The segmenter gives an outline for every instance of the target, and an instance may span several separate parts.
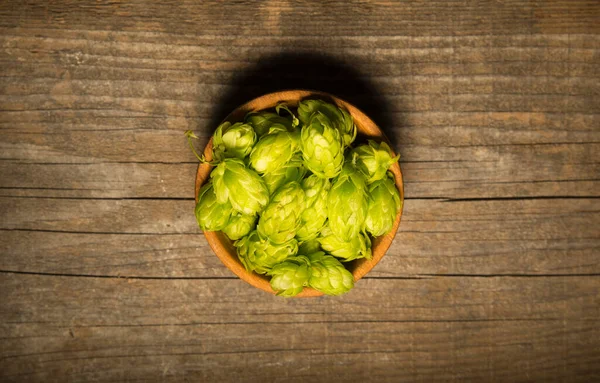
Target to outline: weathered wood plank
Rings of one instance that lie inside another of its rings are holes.
[[[191,233],[199,232],[193,215],[194,203],[193,196],[186,200],[178,200],[136,199],[130,200],[74,199],[14,198],[0,198],[0,213],[3,217],[2,228],[9,229],[43,230],[100,233],[133,233],[156,234]]]
[[[18,163],[9,161],[0,161],[0,195],[5,196],[80,198],[194,198],[194,182],[198,163],[180,164],[144,163],[105,163],[71,164]]]
[[[600,145],[594,144],[576,145],[545,145],[531,146],[525,145],[473,147],[458,148],[401,146],[401,153],[410,159],[401,159],[401,166],[404,172],[405,190],[407,198],[477,198],[563,196],[596,197],[600,195],[600,180],[597,176],[600,172]],[[122,163],[118,162],[86,163],[32,163],[9,161],[0,161],[0,196],[83,198],[193,198],[193,183],[197,166],[193,160],[189,163]],[[28,156],[35,157],[35,151],[24,148]],[[182,142],[178,142],[183,153],[189,149]]]
[[[132,134],[128,131],[59,133],[55,135],[42,133],[16,133],[6,132],[0,145],[3,159],[31,162],[68,163],[118,162],[147,162],[186,163],[195,162],[195,158],[188,147],[182,131],[158,131],[146,130]],[[515,142],[518,138],[507,138],[502,142],[487,143],[485,136],[479,138],[481,144],[470,142],[475,129],[448,128],[422,128],[430,131],[431,136],[418,137],[425,133],[415,133],[416,128],[410,129],[397,128],[393,131],[401,138],[407,137],[397,148],[405,161],[488,161],[488,166],[514,166],[517,162],[529,174],[551,175],[544,172],[547,168],[537,169],[538,162],[551,167],[548,172],[560,171],[564,161],[569,165],[588,165],[577,169],[584,171],[587,177],[597,171],[599,142],[591,141],[562,142],[558,140],[538,143],[526,142]],[[199,149],[203,147],[207,140],[208,134],[197,142]],[[490,129],[488,142],[492,140],[492,136],[497,133]],[[449,138],[444,144],[437,144],[445,138]],[[436,139],[434,131],[438,131],[440,137]],[[453,130],[462,134],[452,134]],[[594,131],[590,136],[598,136]]]
[[[53,60],[34,62],[40,57],[16,56],[14,60],[3,63],[4,75],[23,79],[30,74],[41,79],[60,79],[68,74],[72,79],[87,80],[151,81],[168,81],[173,83],[196,82],[205,83],[206,95],[214,94],[213,87],[208,85],[227,85],[235,76],[248,67],[248,63],[234,60],[214,63],[209,59],[200,60],[174,59],[123,58],[103,57],[87,51],[72,53],[66,53],[62,49],[55,54],[65,56],[58,64]],[[578,61],[579,57],[562,61],[533,61],[525,58],[506,61],[502,60],[478,61],[457,63],[452,61],[465,60],[462,56],[458,60],[439,57],[429,58],[415,57],[391,57],[375,65],[369,62],[366,57],[356,57],[356,68],[387,80],[412,76],[530,76],[539,77],[548,76],[559,79],[569,76],[597,79],[600,75],[600,69],[593,62],[594,56],[588,58],[590,49],[580,52],[585,57]],[[332,51],[333,57],[343,60],[343,50],[339,53]],[[437,54],[443,47],[431,47],[432,54]],[[401,65],[392,62],[394,58],[401,60]],[[524,52],[529,52],[529,47],[519,47]],[[276,55],[278,51],[266,52],[267,55]],[[479,50],[473,55],[481,55],[483,51]],[[547,56],[555,53],[547,49]],[[316,47],[305,52],[310,53],[315,51]],[[497,53],[500,58],[505,52]],[[414,49],[406,49],[409,53]],[[293,40],[291,44],[299,43]],[[14,50],[15,55],[20,51]]]
[[[198,3],[167,1],[156,3],[139,2],[98,4],[94,6],[82,6],[74,1],[60,1],[49,3],[28,3],[18,6],[12,3],[3,3],[0,9],[0,25],[8,27],[37,28],[50,25],[58,29],[77,29],[142,30],[247,36],[260,35],[296,36],[301,35],[395,35],[399,34],[418,35],[460,35],[505,33],[512,34],[541,32],[546,33],[562,33],[567,30],[573,33],[599,32],[597,22],[600,12],[597,2],[581,0],[574,1],[558,0],[537,3],[518,1],[473,3],[418,0],[409,2],[380,1],[375,3],[366,3],[359,1],[329,1],[324,3],[273,1],[256,6],[252,2],[244,1],[229,4],[225,13],[219,1],[205,1]],[[445,16],[432,18],[432,14]],[[347,22],[340,22],[340,15]]]
[[[598,321],[600,313],[598,283],[598,276],[510,277],[436,277],[416,279],[367,279],[359,281],[355,289],[343,296],[300,299],[284,299],[262,292],[237,279],[203,279],[189,280],[173,279],[151,280],[119,278],[66,277],[1,273],[5,297],[1,323],[15,325],[41,322],[51,325],[69,323],[74,326],[125,326],[181,325],[197,323],[279,323],[357,321],[371,322],[517,320],[573,320]],[[2,348],[3,355],[10,353],[9,349]]]
[[[164,277],[198,277],[230,275],[209,249],[194,220],[192,200],[112,200],[13,198],[0,197],[0,212],[4,217],[0,229],[16,230],[0,232],[0,269],[33,272]],[[600,207],[597,199],[527,199],[519,200],[446,201],[442,200],[406,200],[400,231],[389,252],[369,276],[387,277],[444,274],[488,275],[509,274],[587,274],[600,272],[597,256],[600,245],[597,229],[600,224]],[[99,246],[104,241],[112,244]]]
[[[597,365],[600,361],[594,342],[600,334],[594,323],[575,320],[555,321],[424,323],[307,323],[269,324],[266,330],[262,324],[193,324],[188,326],[132,327],[94,327],[25,325],[11,328],[13,333],[36,334],[10,343],[18,345],[1,363],[4,367],[0,375],[4,381],[44,381],[67,380],[104,381],[158,380],[163,381],[258,381],[272,376],[272,381],[301,382],[309,380],[318,382],[372,380],[391,382],[402,380],[429,382],[457,379],[495,381],[527,381],[531,380],[588,382],[599,379]],[[267,331],[279,336],[264,336]]]
[[[204,71],[204,78],[189,80],[189,74],[180,81],[166,78],[156,79],[145,77],[138,79],[132,79],[122,76],[100,80],[96,77],[79,79],[87,73],[83,68],[71,74],[56,72],[59,68],[68,69],[63,65],[53,63],[54,76],[47,77],[39,67],[30,67],[18,72],[21,76],[30,70],[32,77],[37,80],[26,87],[10,80],[18,73],[4,73],[0,84],[5,93],[10,93],[14,101],[5,105],[12,106],[11,110],[22,110],[27,101],[36,101],[34,96],[49,95],[55,99],[68,100],[68,96],[76,94],[93,101],[95,97],[104,97],[104,104],[112,95],[116,98],[153,99],[167,101],[179,101],[181,106],[185,106],[184,102],[209,97],[202,91],[208,88],[218,91],[227,86],[222,79],[213,74],[221,82],[211,83],[210,72]],[[487,95],[518,95],[567,96],[574,100],[574,96],[598,95],[597,80],[592,81],[588,78],[579,76],[557,77],[550,79],[525,73],[515,73],[511,76],[496,75],[466,72],[462,74],[452,75],[424,75],[416,73],[410,76],[395,75],[379,76],[372,80],[384,94],[395,95],[437,95],[441,97],[451,94],[455,96],[473,93]],[[129,73],[142,75],[143,71],[135,68],[128,68]],[[402,59],[402,55],[394,53],[387,60]],[[203,80],[203,87],[198,87],[197,80]],[[477,62],[490,62],[483,58],[479,57]],[[439,60],[449,59],[443,57]],[[17,56],[17,60],[23,57]],[[590,77],[595,73],[591,72]]]
[[[256,34],[250,36],[234,34],[212,35],[208,33],[178,32],[171,32],[163,30],[140,29],[134,30],[102,30],[63,28],[20,28],[0,27],[3,36],[9,37],[54,39],[58,41],[72,41],[88,49],[106,48],[107,44],[101,44],[97,47],[82,42],[82,40],[103,43],[121,42],[126,43],[138,43],[127,53],[135,55],[139,49],[147,49],[155,44],[165,44],[171,46],[185,46],[193,50],[211,47],[222,47],[225,41],[228,47],[245,47],[262,48],[276,46],[281,42],[288,44],[299,44],[296,48],[308,48],[312,42],[331,43],[335,40],[335,49],[362,48],[394,49],[415,48],[429,48],[437,46],[447,48],[455,44],[468,47],[491,48],[495,47],[512,48],[519,46],[541,48],[557,49],[570,47],[580,49],[594,49],[600,39],[600,35],[593,30],[588,30],[580,33],[565,30],[561,33],[551,34],[538,33],[534,34],[524,33],[513,33],[470,35],[456,35],[449,33],[437,36],[428,35],[388,34],[371,35],[364,33],[359,35],[325,34],[309,36],[260,35]],[[543,60],[551,60],[557,57],[553,55],[546,55]],[[228,50],[223,50],[221,54],[227,54]]]
[[[7,231],[0,233],[0,270],[34,271],[39,272],[84,275],[129,276],[156,278],[197,278],[216,277],[235,278],[234,274],[229,271],[214,254],[201,233],[161,235],[155,234],[142,235],[134,234],[102,234]]]
[[[597,277],[513,278],[440,278],[417,280],[362,280],[359,287],[344,297],[290,300],[267,295],[236,280],[181,281],[171,280],[152,281],[86,278],[66,278],[5,274],[0,277],[6,298],[2,314],[0,371],[4,380],[42,379],[107,380],[182,378],[237,381],[269,376],[278,379],[330,381],[342,377],[350,379],[373,377],[386,381],[402,379],[445,380],[456,378],[487,380],[589,380],[597,377],[600,355],[595,344],[598,334]]]

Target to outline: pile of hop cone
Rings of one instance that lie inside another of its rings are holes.
[[[338,295],[348,292],[354,285],[354,278],[343,263],[362,258],[371,258],[371,239],[390,232],[401,205],[401,200],[392,175],[388,170],[398,159],[385,142],[368,141],[354,146],[358,128],[349,112],[335,105],[319,100],[304,100],[294,110],[285,104],[278,105],[274,111],[252,112],[242,122],[234,123],[225,122],[216,129],[213,138],[213,169],[208,182],[200,189],[195,213],[200,229],[208,231],[223,231],[234,243],[240,260],[247,270],[270,276],[271,287],[281,296],[293,297],[309,286],[327,295]],[[194,151],[202,163],[208,161]],[[188,140],[196,136],[187,132]]]

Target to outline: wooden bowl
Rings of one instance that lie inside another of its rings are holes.
[[[378,126],[367,116],[353,105],[334,96],[326,93],[306,90],[291,90],[267,94],[252,100],[234,110],[223,120],[233,123],[241,121],[248,112],[257,111],[273,108],[280,102],[285,102],[293,106],[297,106],[299,102],[305,99],[321,99],[335,104],[347,110],[353,117],[358,130],[357,142],[369,138],[390,143]],[[228,268],[240,278],[253,286],[270,293],[275,294],[270,285],[268,277],[247,271],[239,260],[233,243],[225,234],[219,231],[204,231],[205,238],[217,256],[223,263]],[[352,272],[355,282],[359,280],[371,270],[382,258],[390,246],[395,236],[399,226],[402,213],[402,207],[395,220],[392,230],[386,235],[374,238],[372,242],[372,260],[361,259],[346,263],[345,266]],[[195,185],[196,203],[198,199],[198,193],[202,185],[208,180],[211,170],[211,166],[207,164],[199,164]],[[403,206],[404,196],[402,174],[399,164],[395,163],[390,169],[394,176],[396,185],[400,193],[400,198]],[[324,295],[311,288],[306,287],[297,297],[314,297]],[[207,160],[212,160],[212,137],[203,152]]]

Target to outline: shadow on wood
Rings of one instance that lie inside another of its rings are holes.
[[[384,132],[395,149],[397,149],[397,134],[392,134],[392,129],[399,121],[394,121],[387,102],[375,85],[368,81],[367,76],[359,72],[345,62],[323,54],[309,53],[284,53],[261,58],[258,63],[237,75],[232,82],[231,88],[220,100],[211,120],[210,129],[214,130],[223,119],[234,109],[252,99],[268,93],[292,89],[302,89],[315,90],[332,94],[351,103],[360,109],[374,121]]]

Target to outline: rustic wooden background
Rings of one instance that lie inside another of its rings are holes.
[[[0,380],[9,382],[122,381],[424,381],[599,381],[600,373],[600,1],[284,1],[53,1],[0,1]],[[234,277],[212,253],[193,219],[195,162],[182,133],[191,128],[206,141],[220,119],[236,105],[266,91],[299,86],[333,92],[363,108],[388,132],[400,154],[406,189],[405,214],[395,242],[382,262],[345,297],[287,300],[264,294]]]

